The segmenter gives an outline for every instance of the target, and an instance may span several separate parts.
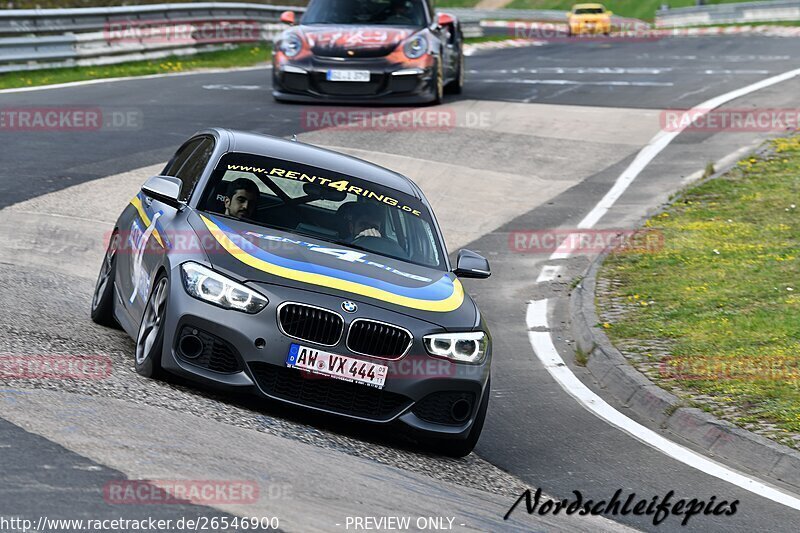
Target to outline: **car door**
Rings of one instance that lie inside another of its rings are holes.
[[[131,227],[129,245],[131,252],[128,259],[129,268],[121,296],[135,321],[140,321],[146,301],[156,273],[160,266],[167,264],[166,253],[175,246],[186,242],[186,236],[181,236],[173,228],[173,223],[180,210],[141,191],[134,201],[138,214]],[[208,135],[191,139],[180,148],[165,169],[163,175],[175,177],[181,180],[182,184],[179,199],[182,203],[188,201],[194,188],[206,167],[214,150],[214,139]]]

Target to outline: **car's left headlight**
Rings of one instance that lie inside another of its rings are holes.
[[[404,54],[410,59],[417,59],[423,56],[428,50],[428,41],[423,35],[416,35],[409,39],[403,46]]]
[[[189,262],[181,265],[181,276],[184,288],[189,295],[195,298],[220,307],[252,314],[259,313],[268,303],[268,299],[255,291],[212,270],[196,263]]]
[[[475,364],[479,364],[483,362],[486,356],[489,341],[487,335],[483,332],[466,332],[464,333],[447,333],[433,334],[423,337],[423,344],[430,355],[446,358],[456,362]]]

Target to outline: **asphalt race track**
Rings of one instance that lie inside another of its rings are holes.
[[[525,310],[529,301],[550,298],[551,335],[565,362],[573,360],[566,301],[574,276],[580,275],[590,258],[583,256],[548,262],[548,254],[521,254],[509,248],[509,234],[521,230],[574,227],[590,211],[644,146],[660,131],[661,110],[688,109],[714,97],[800,67],[800,43],[796,39],[739,35],[598,43],[565,43],[478,52],[468,58],[465,93],[429,110],[447,122],[434,127],[387,131],[328,127],[314,120],[327,106],[282,105],[272,102],[269,71],[263,68],[164,77],[0,94],[0,109],[94,107],[106,117],[129,117],[98,131],[0,131],[0,326],[0,355],[108,355],[114,367],[106,380],[3,380],[0,386],[0,516],[63,518],[225,516],[279,516],[283,531],[346,531],[346,516],[454,516],[453,531],[616,531],[795,531],[800,512],[687,466],[595,417],[556,383],[531,350]],[[495,348],[491,401],[486,426],[475,453],[464,460],[452,460],[425,454],[393,435],[302,412],[210,392],[175,381],[167,383],[144,380],[133,371],[133,342],[120,332],[101,328],[89,321],[88,309],[106,234],[128,200],[190,134],[209,125],[282,135],[349,153],[408,174],[426,191],[444,230],[450,254],[467,247],[488,256],[494,276],[466,284],[490,322]],[[758,146],[768,133],[683,133],[652,161],[599,223],[598,228],[632,228],[711,162],[731,161]],[[675,490],[676,498],[740,501],[735,516],[694,515],[685,528],[675,516],[654,527],[651,517],[617,516],[612,519],[527,515],[522,505],[507,522],[502,517],[525,488],[540,488],[549,497],[608,499],[619,489],[648,500]],[[187,505],[115,505],[104,501],[103,488],[110,480],[127,479],[247,479],[257,481],[263,495],[257,504],[208,507]],[[797,108],[800,104],[800,79],[795,78],[728,102],[726,109]],[[561,278],[536,283],[544,265],[561,266]],[[578,367],[571,369],[592,389],[591,377]],[[761,480],[787,492],[777,480]]]

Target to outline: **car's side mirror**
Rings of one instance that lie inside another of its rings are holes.
[[[452,15],[445,13],[439,13],[437,16],[437,26],[442,27],[455,24],[455,19]]]
[[[482,256],[469,250],[461,250],[458,254],[456,268],[454,272],[457,277],[483,279],[490,277],[491,271],[488,260]]]
[[[290,11],[285,11],[281,13],[280,17],[280,21],[286,24],[293,25],[295,24],[295,16],[294,12]]]
[[[146,195],[154,199],[179,209],[183,204],[179,199],[182,185],[182,181],[178,178],[167,176],[154,176],[147,180],[141,189]]]
[[[613,15],[613,11],[606,11],[605,14],[609,16],[612,16]]]

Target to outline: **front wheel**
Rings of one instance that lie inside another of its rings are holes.
[[[161,356],[163,349],[164,332],[169,284],[167,276],[163,273],[155,282],[146,304],[136,341],[135,364],[136,373],[149,378],[160,378],[163,372],[161,366]]]
[[[460,53],[458,63],[456,75],[453,81],[447,84],[445,88],[445,91],[450,94],[461,94],[463,90],[464,82],[464,57],[463,53]]]
[[[431,104],[434,105],[438,105],[442,104],[443,100],[444,90],[444,78],[442,61],[437,58],[434,75],[435,76],[433,89],[434,91],[434,98]]]

